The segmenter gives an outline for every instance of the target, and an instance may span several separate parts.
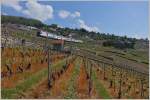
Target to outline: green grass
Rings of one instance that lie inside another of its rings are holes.
[[[72,56],[68,57],[70,58],[64,59],[64,61],[60,63],[59,62],[57,66],[52,66],[51,70],[58,70],[62,69],[63,66],[61,66],[66,64],[66,60],[72,59],[74,57]]]
[[[143,51],[137,50],[128,50],[128,52],[129,56],[135,59],[137,59],[141,62],[144,62],[148,63],[149,61],[149,54],[147,50]]]
[[[148,53],[145,49],[145,51],[141,51],[133,49],[127,49],[127,52],[124,52],[124,50],[121,50],[110,47],[105,47],[101,46],[103,47],[98,47],[96,48],[92,47],[91,49],[87,48],[86,49],[93,52],[97,52],[98,55],[101,55],[105,58],[109,58],[107,59],[111,58],[109,59],[114,58],[118,57],[116,56],[123,58],[124,58],[131,61],[139,63],[147,64],[148,66],[149,62]]]
[[[76,64],[75,67],[74,72],[73,70],[72,76],[68,83],[69,87],[68,85],[67,91],[67,95],[63,98],[66,99],[75,99],[76,98],[77,100],[77,95],[76,86],[75,82],[79,73],[81,61],[79,63],[79,59],[77,59],[75,63]]]
[[[104,87],[101,83],[97,76],[95,71],[93,71],[92,75],[92,79],[94,82],[95,88],[96,86],[96,90],[98,94],[98,95],[104,99],[110,99],[111,97],[110,96]]]
[[[141,56],[135,56],[129,53],[125,54],[127,55],[116,55],[119,57],[124,58],[131,61],[139,63],[143,63],[148,65],[149,64],[148,59],[144,58]]]
[[[20,93],[25,92],[26,91],[39,82],[40,82],[40,80],[44,77],[46,77],[48,73],[47,68],[45,68],[40,71],[32,75],[28,78],[22,82],[18,84],[17,84],[15,88],[7,89],[2,88],[1,93],[2,98],[5,99],[14,99],[18,97]],[[62,60],[57,63],[52,65],[53,67],[62,66],[62,65],[65,61],[65,59]]]

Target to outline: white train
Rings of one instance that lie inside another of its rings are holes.
[[[47,32],[43,31],[40,31],[40,34],[37,34],[44,37],[47,37],[47,33],[49,38],[57,39],[61,39],[65,41],[66,41],[70,42],[68,41],[73,42],[83,43],[83,41],[82,40],[72,39],[74,38],[69,38],[62,36],[58,36],[58,35]]]

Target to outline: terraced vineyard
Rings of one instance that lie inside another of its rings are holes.
[[[41,99],[50,98],[67,98],[65,99],[72,98],[91,98],[95,99],[102,98],[100,99],[119,98],[148,98],[149,94],[148,75],[145,73],[136,72],[136,70],[121,67],[117,67],[116,65],[110,64],[96,59],[92,59],[92,55],[88,56],[87,53],[85,54],[80,51],[74,52],[70,54],[65,53],[61,52],[51,51],[50,54],[50,72],[47,71],[48,62],[47,53],[40,49],[36,49],[26,48],[22,49],[20,46],[16,48],[3,48],[2,53],[2,67],[1,76],[2,98],[34,98],[43,98]],[[48,85],[48,72],[50,75],[50,88]]]
[[[125,18],[129,19],[130,17],[123,15],[129,15],[124,12],[125,8],[121,6],[121,1],[118,6],[114,3],[108,3],[109,6],[98,6],[99,2],[95,1],[95,3],[88,2],[86,6],[77,6],[81,3],[70,2],[61,3],[53,1],[53,3],[50,1],[28,0],[24,1],[18,0],[12,0],[16,3],[10,3],[10,1],[4,0],[6,4],[2,7],[8,6],[9,8],[8,15],[2,15],[1,36],[1,98],[4,99],[149,99],[149,39],[139,39],[128,37],[126,36],[130,36],[134,37],[133,34],[142,32],[130,27],[129,21],[132,26],[141,25],[146,28],[142,23],[132,24],[132,23],[137,21],[131,20],[131,21],[126,20],[128,28],[121,24],[124,19],[119,20],[120,18],[118,15],[122,14]],[[132,34],[124,34],[119,33],[120,37],[116,34],[98,32],[99,28],[95,27],[94,23],[98,25],[102,25],[102,31],[111,31],[107,27],[117,32],[121,31],[126,33],[125,30],[131,32],[127,28],[136,30]],[[112,9],[102,12],[98,12],[99,7],[108,9],[109,7]],[[106,21],[110,25],[106,25],[99,20],[103,17]],[[109,15],[105,19],[104,15],[111,12],[115,17]],[[144,7],[132,6],[135,8],[139,8],[138,13],[144,10],[139,10]],[[19,14],[28,15],[28,18],[23,17],[19,17]],[[78,11],[68,10],[75,7]],[[118,10],[111,10],[117,7],[122,7]],[[80,14],[80,7],[85,13]],[[12,12],[20,7],[21,9],[16,11],[19,13]],[[50,23],[61,23],[60,25],[54,24],[47,24]],[[119,14],[117,14],[122,8],[124,10]],[[114,24],[111,25],[111,20],[114,20]],[[119,27],[116,26],[118,21],[119,21]],[[55,5],[56,9],[53,9],[53,4]],[[86,5],[86,2],[80,2],[85,5]],[[88,10],[86,7],[93,7]],[[124,6],[130,4],[128,3],[122,5]],[[113,8],[110,4],[115,4]],[[145,22],[147,21],[140,20],[140,22]],[[91,12],[94,7],[97,8]],[[137,36],[141,36],[141,34],[136,34]],[[140,5],[140,3],[131,3],[136,4]],[[10,16],[13,14],[18,16]],[[117,22],[113,19],[117,18]],[[124,32],[120,30],[124,28]],[[49,12],[54,12],[54,15]],[[48,19],[45,17],[52,17]],[[101,4],[107,4],[106,2]],[[63,17],[60,19],[60,15]],[[87,19],[83,19],[86,17],[87,15]],[[96,16],[99,19],[95,19]],[[67,20],[69,21],[62,21]]]

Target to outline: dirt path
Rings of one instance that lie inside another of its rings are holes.
[[[65,92],[67,88],[67,84],[68,86],[67,82],[71,77],[71,75],[74,69],[74,64],[71,63],[69,67],[63,75],[55,82],[54,83],[54,84],[50,92],[50,96],[46,97],[49,98],[62,98],[60,97],[64,96]]]
[[[31,66],[31,70],[28,70],[22,73],[15,74],[9,77],[6,77],[1,80],[1,87],[4,88],[12,88],[16,86],[16,84],[20,82],[25,79],[32,74],[33,74],[38,71],[41,70],[41,69],[46,67],[48,65],[45,63],[43,64],[34,64]]]
[[[48,91],[48,85],[46,85],[47,81],[47,78],[43,78],[41,81],[32,88],[27,91],[28,92],[22,93],[16,98],[20,98],[24,99],[23,98],[29,99],[36,98],[34,99],[41,97],[43,97],[43,91]]]
[[[34,98],[39,98],[43,99],[50,98],[48,99],[53,98],[62,98],[62,96],[65,92],[65,91],[67,88],[67,80],[69,80],[73,71],[74,67],[74,65],[75,64],[71,63],[66,71],[61,75],[60,75],[59,79],[58,76],[55,81],[54,83],[53,81],[52,87],[49,91],[49,88],[48,90],[47,79],[45,79],[38,84],[32,89],[31,90],[31,91],[26,92],[26,94],[21,98],[31,98],[29,99]]]
[[[92,85],[92,89],[90,95],[88,91],[89,91],[89,79],[87,79],[87,74],[84,66],[82,65],[84,64],[81,64],[80,69],[79,78],[78,76],[77,83],[77,88],[78,98],[82,99],[89,98],[97,98],[97,95],[94,87]]]
[[[44,68],[47,67],[47,62],[42,63],[44,64],[38,63],[31,63],[31,69],[27,70],[23,71],[25,72],[13,74],[12,76],[3,78],[1,81],[1,87],[4,88],[12,88],[16,86],[16,84],[17,84],[21,82],[25,79],[29,77],[33,74],[34,74]],[[57,59],[51,63],[56,63],[60,60],[62,60],[62,58],[60,59],[61,58]]]
[[[100,98],[97,93],[96,88],[93,82],[95,81],[92,81],[91,90],[90,96],[88,92],[89,86],[89,79],[87,79],[87,75],[85,67],[83,65],[82,60],[80,63],[80,58],[78,61],[76,60],[69,64],[68,68],[58,77],[56,73],[55,81],[52,82],[52,88],[50,89],[48,89],[47,81],[47,77],[43,77],[40,82],[39,82],[36,84],[31,88],[24,93],[20,93],[20,94],[17,98],[35,99],[39,98],[42,99],[53,99],[72,98],[86,99],[93,98],[91,99],[96,99]]]
[[[96,71],[96,75],[98,76],[98,81],[99,79],[101,84],[102,84],[109,94],[110,95],[113,97],[116,97],[116,91],[113,90],[113,86],[111,89],[109,86],[110,84],[108,80],[104,80],[103,77],[104,77],[103,72],[100,68],[99,70],[95,68],[94,70]],[[98,66],[97,67],[98,69]]]

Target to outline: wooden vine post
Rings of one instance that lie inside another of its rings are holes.
[[[25,71],[23,69],[25,61],[25,51],[24,53],[25,47],[25,40],[23,38],[21,41],[22,52],[21,50],[22,56],[21,65],[19,69],[20,69],[21,72]]]
[[[47,56],[48,62],[47,60],[48,64],[48,87],[50,90],[51,86],[51,82],[50,69],[50,48],[48,44],[47,46],[48,38],[48,34],[47,32],[47,36],[45,44],[46,42],[45,46],[46,45],[47,52]]]
[[[86,75],[86,78],[88,80],[89,80],[89,76],[90,77],[88,73],[88,61],[87,57],[83,56],[84,62],[85,60],[84,65],[87,77]]]
[[[134,78],[132,83],[133,85],[133,91],[135,94],[136,88],[136,81],[135,83],[136,79],[136,73],[137,75],[136,71],[133,70],[134,74],[134,77],[132,78]]]
[[[6,27],[4,33],[5,37],[4,48],[5,48],[7,44],[6,44],[8,40],[8,34],[7,29]]]
[[[47,52],[48,50],[47,54],[48,52],[48,87],[51,88],[51,84],[50,73],[50,58],[49,47],[48,48]]]
[[[116,72],[114,72],[113,75],[113,80],[114,84],[113,89],[115,93],[116,87],[116,81],[115,80]]]
[[[110,86],[108,87],[112,88],[113,84],[113,80],[114,76],[113,77],[114,73],[114,69],[113,68],[114,66],[112,64],[111,75]]]
[[[66,62],[65,67],[66,69],[69,63],[66,57]]]
[[[119,82],[119,87],[118,98],[120,99],[122,95],[122,71],[121,69]]]
[[[89,69],[89,92],[88,90],[89,96],[91,95],[92,85],[92,78],[91,80],[92,72],[92,61]]]
[[[83,65],[85,68],[86,70],[86,60],[84,55],[83,57]]]
[[[142,99],[144,96],[143,85],[144,87],[144,81],[141,77],[140,81],[141,83],[141,95],[140,93]]]
[[[106,67],[104,62],[103,64],[104,73],[103,76],[104,81],[106,79],[105,75],[106,71]]]

